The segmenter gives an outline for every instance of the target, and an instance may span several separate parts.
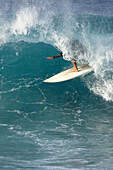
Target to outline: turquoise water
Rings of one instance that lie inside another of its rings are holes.
[[[88,168],[112,168],[113,148],[112,144],[113,138],[113,108],[112,101],[106,101],[99,96],[95,95],[92,91],[90,91],[84,82],[85,78],[80,78],[57,84],[44,84],[42,81],[46,78],[66,68],[71,66],[70,62],[60,59],[52,61],[48,60],[45,60],[44,56],[58,53],[52,46],[41,43],[37,44],[31,44],[22,42],[16,43],[11,43],[2,48],[1,56],[3,57],[1,77],[0,118],[1,137],[0,144],[0,164],[1,168],[10,169],[22,168],[35,169],[57,169]],[[14,57],[15,49],[19,53],[16,58]],[[91,73],[85,77],[92,77],[94,73]]]
[[[92,2],[86,1],[82,2],[66,1],[66,4],[60,1],[48,1],[44,2],[34,1],[21,1],[16,9],[17,1],[13,3],[7,1],[3,2],[1,0],[0,17],[1,24],[0,29],[0,133],[0,169],[50,169],[113,169],[113,92],[113,28],[112,1]],[[46,60],[45,57],[56,55],[59,51],[53,46],[56,45],[67,54],[66,44],[71,39],[79,39],[88,51],[87,56],[78,56],[81,62],[88,62],[94,71],[83,77],[78,78],[65,82],[53,84],[43,83],[43,80],[55,74],[72,67],[72,63],[61,58],[54,60]],[[62,9],[62,13],[59,13],[59,8]],[[105,14],[105,9],[107,9]]]

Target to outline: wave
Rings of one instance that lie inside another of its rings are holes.
[[[45,1],[32,2],[30,5],[28,1],[26,6],[22,0],[19,5],[18,10],[14,10],[14,6],[16,9],[17,2],[12,5],[12,8],[5,9],[5,13],[1,9],[0,16],[0,23],[1,21],[0,30],[0,41],[1,49],[7,42],[16,42],[23,41],[31,43],[37,43],[42,42],[56,46],[65,53],[69,55],[69,48],[67,48],[67,44],[72,40],[78,40],[84,45],[87,50],[87,54],[84,56],[78,56],[80,62],[88,62],[90,66],[94,68],[94,76],[91,76],[84,80],[87,85],[87,87],[91,89],[95,93],[103,97],[104,99],[113,101],[113,88],[112,84],[113,74],[113,66],[112,68],[113,62],[113,16],[106,14],[107,16],[102,15],[103,11],[95,13],[96,8],[92,9],[92,13],[86,11],[82,12],[79,2],[79,9],[77,12],[77,6],[71,2],[66,1],[65,5],[59,1],[49,1],[43,2]],[[87,2],[84,6],[88,6]],[[70,56],[66,59],[70,60]],[[63,12],[59,12],[60,11],[61,8]],[[76,6],[76,9],[72,8]]]
[[[106,2],[100,4],[106,6],[101,9],[98,9],[99,12],[97,12],[97,6],[95,6],[95,4],[86,3],[80,2],[79,3],[67,0],[65,3],[59,1],[48,1],[48,0],[45,2],[44,0],[40,1],[32,1],[30,2],[26,0],[24,1],[21,0],[19,5],[17,1],[13,2],[12,1],[10,2],[6,1],[1,3],[0,14],[0,20],[1,24],[0,29],[0,43],[3,43],[8,41],[15,40],[23,39],[26,41],[37,41],[35,42],[43,41],[55,43],[55,41],[59,41],[59,39],[67,38],[67,40],[73,38],[73,37],[78,38],[84,39],[83,35],[84,36],[88,36],[86,35],[92,33],[94,34],[101,33],[113,33],[112,26],[113,28],[113,16],[111,15],[104,16],[103,14],[104,9],[110,2],[106,3]],[[92,13],[87,11],[92,7]],[[80,6],[84,7],[84,12],[82,7]],[[98,6],[100,5],[99,3]],[[87,9],[86,7],[87,4]],[[77,9],[78,6],[78,11]]]

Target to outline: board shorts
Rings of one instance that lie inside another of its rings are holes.
[[[72,62],[76,62],[77,60],[74,56],[71,61]]]

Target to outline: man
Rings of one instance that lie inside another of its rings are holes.
[[[68,43],[67,46],[69,52],[67,53],[69,54],[63,54],[63,52],[60,53],[55,56],[49,57],[45,57],[48,59],[53,59],[57,58],[62,57],[66,58],[66,55],[72,56],[70,57],[71,59],[70,60],[72,63],[74,67],[75,68],[72,68],[70,72],[79,72],[78,68],[77,67],[76,60],[76,56],[78,56],[82,54],[83,56],[85,52],[85,49],[81,43],[80,44],[79,40],[75,40],[73,41]]]
[[[71,69],[72,72],[76,71],[74,72],[79,72],[79,70],[78,69],[75,61],[71,61],[74,67],[75,68]],[[63,57],[63,53],[62,52],[58,54],[58,55],[50,57],[45,57],[48,59],[53,59],[61,57]]]

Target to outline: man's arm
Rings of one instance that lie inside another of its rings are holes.
[[[63,52],[60,53],[55,56],[50,57],[46,57],[46,59],[53,59],[58,58],[63,56],[62,53]]]

